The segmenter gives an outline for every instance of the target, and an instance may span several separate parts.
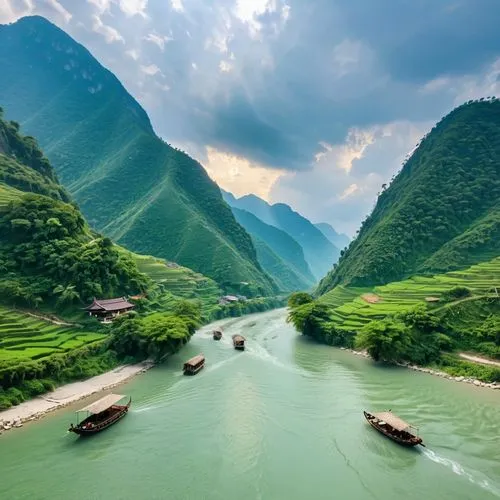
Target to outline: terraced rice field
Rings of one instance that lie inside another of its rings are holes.
[[[71,326],[61,326],[14,311],[0,307],[0,360],[27,359],[38,359],[54,353],[63,353],[75,348],[104,339],[105,335],[98,333],[90,332]]]
[[[23,193],[14,188],[11,187],[4,184],[0,183],[0,211],[3,207],[7,206],[9,202],[17,198]]]
[[[357,330],[372,320],[381,319],[388,315],[400,312],[421,303],[427,304],[426,297],[439,297],[445,292],[456,286],[465,286],[472,290],[475,296],[491,295],[493,287],[497,287],[500,293],[500,256],[488,262],[482,263],[460,271],[456,271],[434,276],[416,276],[405,280],[371,288],[360,288],[339,286],[321,297],[318,302],[327,304],[331,307],[330,315],[340,329]],[[369,303],[362,299],[361,294],[373,293],[380,297],[380,301],[376,303]],[[428,306],[437,311],[448,306],[438,302]]]
[[[140,271],[150,276],[160,287],[164,293],[160,299],[161,305],[168,308],[169,302],[173,302],[177,296],[178,297],[189,299],[198,299],[202,301],[202,309],[207,310],[217,305],[218,299],[223,294],[214,281],[206,277],[187,268],[153,257],[133,254]]]

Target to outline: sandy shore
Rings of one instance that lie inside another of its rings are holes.
[[[137,364],[120,366],[111,371],[91,378],[83,381],[68,384],[62,386],[51,392],[22,403],[7,410],[0,412],[0,432],[6,423],[9,426],[16,422],[19,428],[19,422],[24,422],[41,418],[47,413],[57,409],[61,408],[81,399],[103,390],[109,389],[129,379],[134,376],[151,368],[152,363],[147,362]],[[2,420],[4,425],[1,425]]]

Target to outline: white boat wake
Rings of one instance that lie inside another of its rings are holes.
[[[496,496],[500,498],[500,489],[497,487],[491,484],[489,480],[485,478],[481,479],[477,476],[481,474],[477,472],[473,473],[466,471],[462,465],[450,459],[441,456],[426,447],[422,451],[425,456],[434,462],[443,465],[451,470],[456,474],[465,478],[470,482],[481,487]]]

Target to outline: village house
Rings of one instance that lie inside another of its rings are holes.
[[[248,299],[244,296],[239,296],[228,295],[221,297],[219,300],[219,305],[227,305],[233,303],[246,301]]]
[[[89,315],[96,318],[103,323],[110,323],[115,318],[132,310],[135,306],[126,300],[124,296],[120,298],[106,299],[98,299],[94,298],[93,302],[84,309],[89,312]]]

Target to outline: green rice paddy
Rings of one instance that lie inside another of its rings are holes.
[[[174,303],[176,298],[193,299],[197,299],[201,301],[202,305],[202,311],[207,312],[217,306],[219,297],[223,294],[216,283],[211,279],[204,276],[189,269],[154,257],[132,254],[140,271],[148,275],[159,287],[162,293],[157,299],[159,306],[168,309],[169,305]]]
[[[7,184],[0,183],[0,211],[9,204],[9,203],[24,193],[16,189],[6,185]]]
[[[0,360],[13,360],[38,359],[56,353],[63,353],[75,348],[104,339],[106,335],[87,331],[74,326],[62,326],[15,311],[0,306]]]
[[[359,329],[372,320],[381,319],[389,315],[397,313],[423,303],[428,304],[426,298],[431,297],[440,298],[443,293],[457,286],[466,287],[472,291],[475,297],[487,296],[495,293],[494,287],[498,288],[500,293],[500,256],[490,261],[475,265],[464,270],[433,276],[416,276],[405,280],[371,288],[361,288],[338,286],[320,298],[319,302],[330,305],[330,316],[339,328],[351,331]],[[457,303],[445,304],[438,302],[429,305],[435,312],[448,307],[452,307]],[[368,293],[377,295],[380,300],[375,303],[369,303],[361,297]]]

